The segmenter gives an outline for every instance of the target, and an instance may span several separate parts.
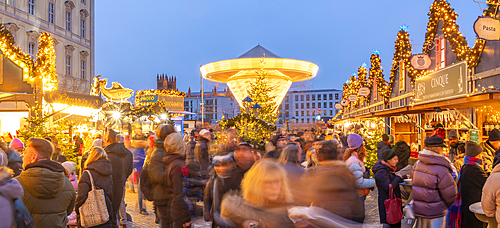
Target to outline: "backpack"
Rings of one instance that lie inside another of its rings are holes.
[[[15,199],[14,202],[15,218],[17,225],[18,228],[35,228],[34,224],[34,220],[25,206],[22,200],[20,199]]]
[[[149,162],[147,163],[145,163],[142,171],[140,174],[139,181],[140,179],[140,191],[142,191],[144,197],[149,201],[153,201],[153,195],[154,187],[152,183],[150,181],[149,172],[148,170]]]

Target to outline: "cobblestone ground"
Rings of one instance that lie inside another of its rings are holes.
[[[143,215],[139,214],[137,199],[137,193],[132,193],[127,191],[125,197],[125,201],[127,205],[126,211],[132,216],[133,221],[128,223],[127,226],[129,228],[144,227],[159,228],[160,226],[153,221],[155,221],[155,217],[152,209],[153,207],[151,202],[146,201],[146,208],[149,214],[150,215]],[[365,204],[366,210],[365,214],[366,216],[365,223],[364,227],[373,228],[378,227],[382,227],[379,223],[379,219],[377,203],[377,198],[378,194],[376,190],[370,193],[367,197]],[[202,217],[194,217],[192,228],[207,228],[211,227],[211,223],[204,221]]]

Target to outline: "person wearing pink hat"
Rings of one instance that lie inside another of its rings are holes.
[[[24,148],[24,145],[22,141],[18,138],[14,138],[10,143],[9,148],[13,149],[19,152],[22,152]]]

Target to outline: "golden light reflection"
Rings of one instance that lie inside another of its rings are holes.
[[[94,109],[89,107],[77,106],[70,105],[59,103],[51,103],[52,108],[53,106],[53,111],[56,112],[61,111],[61,113],[83,116],[92,116],[96,114],[101,110],[99,109]]]

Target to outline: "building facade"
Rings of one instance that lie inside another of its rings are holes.
[[[326,121],[336,116],[340,110],[335,108],[335,104],[340,103],[342,96],[342,90],[334,89],[323,89],[319,90],[306,90],[288,91],[288,92],[279,108],[280,111],[278,123],[277,124],[279,128],[288,122],[294,124],[313,124],[318,120],[327,122]]]
[[[74,0],[70,1],[56,0],[0,0],[0,21],[6,29],[12,33],[15,41],[15,45],[21,48],[24,52],[30,54],[35,60],[38,49],[38,37],[41,33],[46,32],[50,33],[55,42],[56,64],[56,71],[58,75],[58,90],[62,92],[68,92],[84,94],[90,92],[91,80],[94,74],[94,0]]]
[[[204,122],[211,124],[216,124],[216,121],[221,120],[223,115],[225,119],[238,115],[240,113],[240,109],[238,103],[230,91],[226,89],[218,91],[217,92],[215,88],[213,91],[204,92],[203,102],[204,104]],[[184,97],[184,110],[189,112],[196,113],[195,115],[186,115],[185,119],[190,120],[202,121],[201,112],[201,105],[202,101],[200,92],[191,92],[190,88],[185,99]]]

